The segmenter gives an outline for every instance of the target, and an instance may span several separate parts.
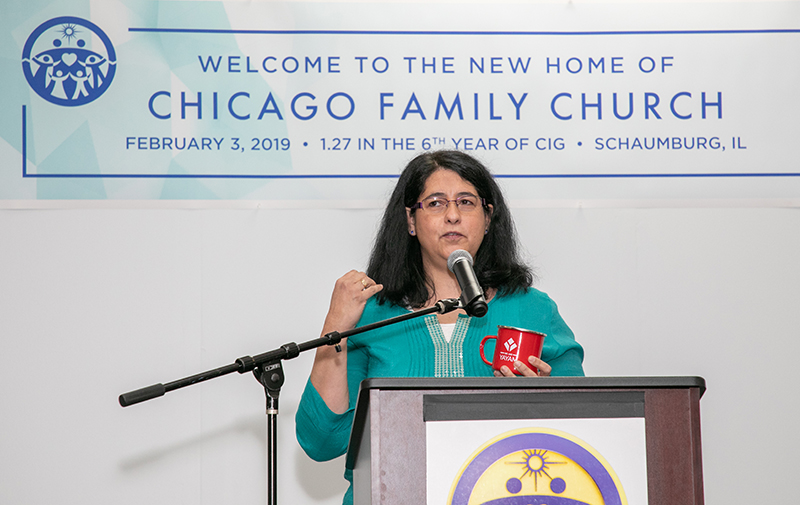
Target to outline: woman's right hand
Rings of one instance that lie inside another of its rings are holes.
[[[335,331],[342,332],[354,328],[361,316],[367,300],[376,293],[383,289],[382,285],[376,283],[363,272],[352,270],[336,281],[332,295],[330,305],[323,328],[322,335]],[[331,411],[341,415],[349,408],[349,395],[347,379],[347,359],[346,346],[343,340],[341,351],[337,352],[334,347],[326,345],[317,348],[315,359],[310,378],[312,384]]]
[[[367,300],[383,289],[382,285],[378,284],[363,272],[352,270],[336,281],[332,295],[329,310],[324,323],[323,334],[333,331],[345,331],[354,328],[361,316]]]

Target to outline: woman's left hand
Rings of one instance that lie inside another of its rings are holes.
[[[540,359],[530,355],[528,359],[530,366],[521,361],[516,361],[514,365],[516,369],[522,376],[532,377],[541,376],[539,377],[550,376],[552,367]],[[495,370],[493,374],[497,377],[512,377],[516,376],[513,371],[504,365],[499,371]],[[539,370],[537,373],[529,367],[532,366]]]

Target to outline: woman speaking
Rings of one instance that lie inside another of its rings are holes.
[[[547,295],[531,287],[533,277],[530,267],[521,262],[513,222],[501,191],[488,170],[475,159],[459,151],[436,151],[419,155],[404,168],[385,211],[366,272],[350,271],[336,282],[322,332],[343,331],[431,306],[441,299],[459,297],[462,289],[446,264],[451,253],[462,248],[473,256],[475,273],[488,301],[488,314],[476,319],[459,310],[445,314],[424,316],[350,337],[341,353],[329,346],[318,347],[313,367],[295,418],[298,442],[312,459],[323,462],[346,453],[359,384],[368,377],[430,377],[527,376],[582,376],[583,350],[557,311],[556,305]],[[513,363],[516,374],[506,365],[496,372],[480,358],[479,345],[483,336],[496,334],[498,324],[524,328],[546,334],[541,360],[534,357]],[[352,504],[352,475],[347,469],[344,476],[351,482],[343,503]]]

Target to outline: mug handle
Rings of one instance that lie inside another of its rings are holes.
[[[498,336],[490,335],[486,335],[482,340],[479,347],[480,356],[485,363],[490,366],[493,366],[492,362],[488,361],[486,358],[484,354],[484,346],[487,340],[490,339],[496,339],[497,337]]]

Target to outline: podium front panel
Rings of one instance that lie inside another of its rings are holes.
[[[398,379],[371,379],[364,382],[360,392],[347,463],[354,473],[354,500],[356,505],[375,504],[427,504],[426,420],[524,419],[644,417],[646,430],[647,494],[650,505],[685,504],[702,505],[703,501],[699,414],[699,400],[705,389],[704,380],[694,377],[669,377],[665,378],[578,378]]]

